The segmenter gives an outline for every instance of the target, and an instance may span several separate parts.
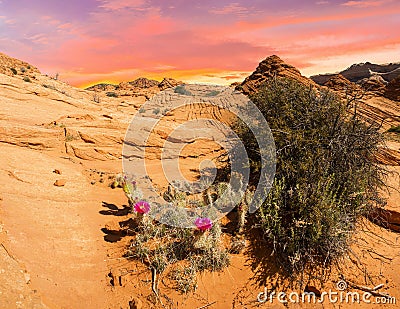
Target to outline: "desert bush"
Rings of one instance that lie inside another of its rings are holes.
[[[56,87],[55,87],[52,85],[42,84],[43,87],[49,89],[56,90],[57,91]]]
[[[26,82],[31,82],[31,79],[30,78],[26,76],[27,77],[25,77],[22,79]]]
[[[23,74],[24,73],[28,70],[24,67],[21,67],[20,70]]]
[[[175,87],[174,92],[180,94],[190,96],[193,94],[190,91],[185,88],[185,85],[179,85]]]
[[[398,126],[393,126],[389,129],[388,129],[387,133],[388,132],[400,133],[400,125]]]
[[[118,98],[118,94],[114,92],[108,92],[105,94],[109,97],[111,97]]]
[[[117,185],[122,187],[132,208],[133,223],[130,227],[133,238],[125,253],[125,258],[138,260],[147,265],[150,269],[158,274],[166,272],[175,283],[175,287],[184,294],[197,289],[197,273],[207,270],[214,271],[220,271],[229,265],[229,256],[220,239],[221,235],[221,227],[218,222],[212,222],[207,218],[200,218],[201,224],[195,223],[199,229],[180,228],[166,225],[157,222],[150,217],[151,209],[151,203],[144,200],[141,190],[137,187],[136,182],[129,177],[125,176],[116,178]],[[182,193],[170,189],[163,193],[169,201],[174,203],[178,201],[177,209],[181,209],[188,205],[180,203],[184,200]],[[171,220],[182,220],[178,211],[164,214]],[[182,270],[182,265],[186,266]]]
[[[349,99],[346,103],[328,90],[318,91],[288,79],[271,79],[251,98],[266,118],[275,139],[277,158],[276,174],[273,186],[258,213],[256,223],[262,230],[265,235],[266,244],[272,247],[276,260],[287,274],[293,275],[301,273],[309,269],[326,268],[339,260],[349,248],[351,237],[355,230],[361,216],[367,216],[375,204],[381,202],[378,193],[383,184],[384,171],[373,159],[378,147],[384,140],[377,124],[364,122],[357,114],[357,101]],[[248,128],[242,123],[238,122],[235,127],[249,154],[253,175],[257,175],[261,167],[257,143]]]
[[[220,95],[220,91],[214,90],[213,90],[206,94],[206,97],[213,97],[218,95],[219,93]]]
[[[93,101],[96,103],[100,103],[100,97],[98,93],[94,93],[93,96]]]
[[[17,75],[18,73],[16,69],[14,68],[10,68],[10,69],[14,75]]]

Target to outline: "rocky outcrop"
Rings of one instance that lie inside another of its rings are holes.
[[[97,84],[90,87],[86,88],[86,90],[93,91],[113,91],[117,89],[118,85],[103,83],[99,84]]]
[[[286,63],[276,55],[274,55],[267,58],[260,63],[255,72],[245,79],[242,84],[236,87],[236,89],[241,91],[246,94],[257,92],[260,86],[268,80],[268,79],[276,77],[283,77],[293,79],[305,85],[310,86],[308,85],[317,86],[314,82],[306,77],[303,76],[297,68]]]
[[[370,214],[369,219],[373,222],[385,228],[398,232],[400,232],[400,213],[397,211],[388,209],[380,208],[375,208],[373,212]]]
[[[392,100],[399,101],[400,101],[400,76],[390,82],[387,86],[384,93],[384,96]]]
[[[165,78],[160,82],[153,80],[141,77],[133,81],[126,82],[122,82],[118,85],[110,84],[98,84],[85,89],[88,90],[98,92],[104,92],[107,96],[112,97],[121,97],[131,96],[135,97],[142,96],[149,99],[157,93],[159,92],[177,86],[183,83],[175,80],[171,78]]]
[[[332,90],[346,93],[355,91],[360,90],[359,86],[351,82],[343,76],[340,74],[336,74],[338,75],[333,75],[330,79],[323,84],[325,86]]]
[[[348,68],[338,73],[340,74],[352,82],[358,82],[363,79],[368,78],[374,75],[380,75],[385,81],[389,82],[395,78],[400,75],[400,63],[392,63],[380,65],[378,64],[373,64],[369,62],[364,63],[354,64]],[[309,77],[318,84],[322,85],[330,79],[334,74],[322,74]]]
[[[24,76],[31,75],[35,73],[40,73],[38,69],[35,67],[26,62],[10,57],[2,53],[0,53],[0,73],[3,74],[11,76],[16,76],[20,75]]]
[[[382,76],[378,75],[372,75],[371,77],[362,79],[358,83],[364,90],[374,92],[375,94],[382,95],[384,94],[386,85],[388,84],[383,78]]]
[[[176,81],[175,79],[169,78],[165,78],[158,84],[158,88],[161,90],[164,90],[170,88],[176,87],[177,86],[183,84],[181,81]]]
[[[128,83],[131,87],[138,88],[149,88],[158,86],[159,82],[158,81],[145,78],[141,77],[133,81],[128,82]]]

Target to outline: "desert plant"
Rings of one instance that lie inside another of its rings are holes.
[[[292,80],[276,78],[270,80],[255,94],[250,97],[266,118],[274,136],[277,154],[277,166],[274,184],[258,213],[256,221],[264,233],[266,241],[272,246],[276,260],[288,274],[293,275],[301,273],[309,269],[324,268],[338,261],[349,248],[351,236],[355,231],[361,216],[367,216],[375,205],[381,201],[378,195],[379,190],[383,185],[383,179],[385,172],[373,159],[378,147],[384,141],[377,124],[366,122],[357,115],[357,100],[343,101],[333,93],[326,90],[318,91]],[[235,128],[245,145],[252,163],[252,181],[256,181],[261,165],[257,143],[248,128],[239,121]]]
[[[190,91],[185,88],[185,85],[179,85],[175,87],[174,92],[180,94],[190,96],[193,94]]]
[[[56,90],[54,86],[45,84],[42,84],[43,87],[49,89]]]
[[[68,133],[65,137],[65,141],[68,142],[69,142],[79,139],[73,135],[69,134]],[[64,127],[62,126],[60,125],[60,127]]]
[[[170,278],[174,281],[176,285],[176,289],[186,294],[187,293],[195,291],[197,288],[197,269],[190,264],[185,267],[179,267],[171,271],[170,276]]]
[[[389,129],[386,131],[389,132],[400,133],[400,125],[398,126],[393,126]]]
[[[15,75],[19,74],[18,73],[16,69],[14,68],[10,68],[11,72]]]
[[[94,93],[93,96],[93,101],[96,103],[100,103],[100,97],[98,93]]]
[[[118,176],[115,181],[122,187],[128,199],[133,211],[133,218],[130,230],[133,234],[133,238],[126,251],[125,258],[139,260],[150,268],[154,274],[160,274],[167,271],[170,278],[174,280],[177,289],[184,293],[195,290],[197,286],[197,273],[206,270],[219,271],[229,265],[229,254],[220,241],[221,235],[221,227],[218,222],[213,222],[208,218],[197,218],[194,223],[198,229],[179,228],[158,223],[147,215],[151,212],[151,203],[144,201],[142,193],[132,178],[125,176]],[[186,195],[170,187],[163,196],[170,201],[181,203]],[[183,217],[177,212],[173,211],[165,214],[171,222],[180,221]],[[177,205],[177,209],[183,209],[185,204]],[[186,265],[183,271],[181,265]]]
[[[29,82],[30,84],[31,80],[29,77],[26,76],[22,79],[26,82]]]
[[[219,93],[220,95],[220,91],[214,90],[213,90],[206,94],[206,97],[213,97],[218,95]]]
[[[160,108],[156,108],[153,110],[153,114],[158,115],[160,112],[161,111]]]
[[[117,98],[118,96],[118,94],[114,92],[108,92],[105,94],[109,97]]]
[[[21,67],[20,69],[21,73],[25,73],[27,71],[25,67]]]

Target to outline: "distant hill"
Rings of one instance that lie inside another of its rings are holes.
[[[100,92],[106,92],[110,95],[117,96],[135,96],[142,95],[149,99],[151,97],[156,93],[163,90],[174,87],[183,83],[170,78],[165,78],[160,82],[142,77],[135,80],[126,82],[122,82],[118,85],[114,84],[100,83],[87,88],[85,90]]]
[[[387,82],[391,81],[400,75],[400,63],[379,64],[375,64],[368,62],[364,63],[354,64],[348,68],[338,73],[332,73],[315,75],[310,77],[313,81],[320,85],[325,84],[329,79],[335,75],[339,74],[341,75],[350,81],[356,83],[362,80],[362,79],[369,78],[373,76],[380,76]]]

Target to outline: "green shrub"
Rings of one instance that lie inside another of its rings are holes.
[[[210,97],[217,96],[220,92],[221,91],[214,90],[210,91],[210,92],[206,94],[206,97]]]
[[[105,94],[109,97],[112,97],[117,98],[118,97],[117,93],[113,92],[108,92]]]
[[[52,86],[53,85],[42,84],[43,87],[48,89],[57,90],[56,87]]]
[[[31,79],[30,78],[26,76],[27,77],[25,77],[22,79],[26,82],[31,82]]]
[[[294,81],[285,79],[272,79],[265,84],[259,92],[251,97],[265,117],[274,136],[277,154],[277,167],[273,186],[259,211],[256,219],[273,251],[276,260],[287,274],[294,275],[308,270],[323,269],[338,261],[348,249],[351,237],[355,230],[361,216],[367,216],[375,204],[381,201],[378,195],[379,190],[383,185],[384,170],[372,159],[384,137],[378,131],[378,125],[366,123],[358,117],[354,101],[343,102],[334,94],[326,90],[319,92]],[[237,122],[236,130],[244,143],[252,163],[252,181],[256,182],[260,166],[259,150],[255,139],[243,123]]]
[[[389,132],[400,133],[400,125],[398,126],[393,126],[386,132]]]
[[[190,91],[185,88],[185,85],[179,85],[175,87],[174,92],[180,94],[190,96],[193,94]]]

